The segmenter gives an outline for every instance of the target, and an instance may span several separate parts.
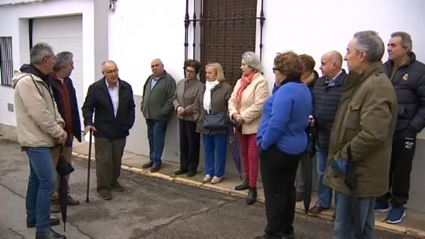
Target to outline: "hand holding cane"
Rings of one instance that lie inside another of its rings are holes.
[[[88,160],[87,177],[87,188],[86,201],[87,203],[91,201],[89,199],[90,181],[90,177],[91,163],[91,159],[92,141],[93,131],[91,128],[89,131],[89,143]]]

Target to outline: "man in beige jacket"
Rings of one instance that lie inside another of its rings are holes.
[[[26,198],[27,227],[31,228],[36,226],[36,239],[67,238],[53,231],[50,226],[59,224],[59,219],[50,219],[50,207],[51,201],[56,185],[56,173],[51,154],[51,149],[57,144],[63,144],[67,138],[67,134],[63,129],[64,125],[64,121],[58,112],[48,81],[48,74],[52,72],[53,67],[55,63],[55,56],[51,46],[41,43],[36,45],[31,49],[30,58],[31,64],[24,64],[15,74],[13,80],[15,111],[17,126],[18,140],[23,150],[28,155],[30,167],[30,173]]]

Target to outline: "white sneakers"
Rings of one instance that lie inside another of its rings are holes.
[[[211,177],[211,175],[207,175],[209,174],[205,175],[204,179],[203,180],[204,183],[209,182],[213,183],[211,184],[216,184],[222,181],[222,177]]]

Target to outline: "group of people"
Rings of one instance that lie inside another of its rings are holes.
[[[141,110],[146,121],[149,144],[149,162],[141,166],[153,172],[161,170],[164,145],[168,122],[174,113],[179,119],[180,153],[180,168],[174,174],[192,177],[198,173],[201,137],[204,145],[205,163],[204,183],[220,183],[224,178],[229,134],[236,134],[239,140],[246,179],[235,190],[248,190],[247,205],[255,203],[257,195],[257,177],[260,170],[264,188],[267,223],[264,235],[256,238],[294,238],[293,222],[296,202],[304,200],[304,187],[308,162],[312,158],[309,149],[315,148],[319,180],[318,201],[309,211],[314,215],[330,208],[334,190],[336,207],[334,238],[354,238],[355,234],[362,234],[364,238],[374,238],[374,210],[389,212],[387,219],[388,223],[399,223],[406,215],[404,208],[408,198],[410,175],[414,153],[416,136],[425,126],[425,65],[415,59],[410,35],[404,32],[394,32],[388,44],[389,61],[381,64],[386,46],[375,31],[357,32],[348,45],[345,58],[337,51],[326,52],[321,59],[321,78],[314,69],[316,64],[312,56],[299,55],[292,51],[279,53],[274,60],[275,82],[271,93],[258,56],[252,52],[245,52],[241,58],[241,77],[233,88],[226,81],[220,63],[210,63],[205,66],[206,82],[202,83],[197,77],[202,66],[197,60],[187,60],[184,65],[185,78],[177,82],[165,69],[160,58],[151,62],[152,74],[147,78],[143,88]],[[73,69],[73,55],[69,51],[55,54],[48,44],[40,43],[31,48],[30,64],[24,64],[13,78],[18,136],[20,144],[29,157],[30,171],[26,203],[28,227],[36,227],[36,239],[67,238],[51,230],[50,226],[60,224],[59,220],[50,218],[50,212],[58,212],[57,177],[55,165],[61,155],[70,163],[73,139],[81,140],[80,119],[75,91],[70,76]],[[82,109],[84,134],[93,133],[95,141],[97,191],[102,199],[111,200],[114,192],[121,192],[125,190],[119,182],[122,157],[129,132],[135,122],[135,104],[131,85],[118,77],[119,70],[115,62],[108,60],[101,65],[103,77],[89,87]],[[351,211],[353,199],[358,201],[359,212]],[[68,205],[79,205],[78,201],[68,196]],[[344,58],[347,62],[348,73],[341,68]]]

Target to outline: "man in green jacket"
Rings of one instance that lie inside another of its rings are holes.
[[[167,126],[169,118],[174,111],[173,101],[176,88],[176,82],[173,77],[164,70],[164,65],[160,59],[154,59],[151,64],[152,74],[147,79],[145,83],[144,88],[141,105],[141,110],[146,120],[149,143],[149,153],[150,161],[142,166],[145,169],[150,168],[151,172],[156,172],[160,170],[162,162],[161,158],[163,152]]]
[[[384,72],[381,60],[384,53],[384,43],[375,31],[363,31],[355,34],[348,46],[345,58],[350,72],[347,79],[347,84],[340,102],[331,134],[328,161],[328,166],[324,179],[324,183],[336,191],[337,202],[334,229],[334,238],[354,238],[355,233],[362,234],[364,239],[374,238],[374,212],[375,198],[387,192],[392,144],[392,139],[395,129],[397,117],[397,98],[391,82]],[[347,179],[351,171],[357,181],[357,197],[353,197],[353,192],[348,186]],[[358,199],[358,211],[351,211],[352,199]],[[352,223],[352,218],[358,219],[356,223]],[[351,158],[348,154],[349,147],[351,152]]]

